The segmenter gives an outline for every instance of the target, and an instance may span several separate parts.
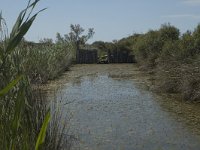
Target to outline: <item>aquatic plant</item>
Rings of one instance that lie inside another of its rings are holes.
[[[1,13],[0,16],[0,83],[0,149],[10,150],[11,149],[15,150],[16,149],[25,150],[36,149],[34,150],[43,149],[53,149],[60,148],[62,144],[64,129],[65,126],[57,128],[59,121],[59,117],[55,118],[54,116],[59,116],[60,114],[55,110],[50,111],[48,102],[43,97],[37,89],[33,90],[29,80],[33,80],[32,79],[27,68],[33,68],[29,66],[25,63],[29,61],[29,65],[33,66],[35,65],[34,58],[29,55],[26,55],[31,52],[26,49],[20,49],[20,44],[24,36],[28,31],[37,16],[43,9],[32,15],[33,11],[39,0],[35,0],[33,1],[29,0],[27,6],[19,15],[11,31],[10,35],[8,35],[8,31],[5,20],[3,18]],[[58,60],[58,56],[57,53],[52,53],[57,56],[57,57],[50,61]],[[39,65],[43,68],[44,63]],[[56,68],[61,65],[60,63]],[[54,77],[57,75],[51,75]],[[40,54],[38,52],[38,57]],[[61,55],[59,52],[59,56]]]

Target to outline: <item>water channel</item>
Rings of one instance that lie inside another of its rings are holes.
[[[73,115],[70,121],[70,132],[74,134],[77,137],[78,141],[73,149],[88,150],[200,150],[200,105],[174,100],[174,98],[156,94],[150,90],[150,86],[151,82],[148,77],[139,71],[136,65],[132,64],[106,64],[104,65],[75,65],[59,79],[48,84],[48,97],[55,97],[60,100],[67,116],[68,112]]]

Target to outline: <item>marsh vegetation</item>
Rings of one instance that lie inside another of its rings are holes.
[[[178,28],[169,24],[164,24],[157,30],[151,30],[143,34],[135,34],[117,41],[109,42],[97,41],[91,44],[86,43],[94,34],[94,28],[89,28],[87,34],[84,34],[84,29],[78,24],[70,26],[70,33],[62,35],[57,33],[55,42],[51,39],[46,38],[39,41],[38,43],[26,41],[24,37],[39,14],[44,12],[45,8],[33,14],[39,0],[29,0],[27,6],[19,15],[11,31],[7,27],[6,22],[1,12],[0,17],[0,149],[12,150],[46,149],[50,150],[63,149],[71,149],[74,138],[66,133],[66,129],[68,125],[67,119],[63,124],[63,118],[67,118],[68,114],[64,113],[57,103],[65,101],[56,99],[55,102],[50,101],[39,87],[44,84],[48,85],[47,83],[60,77],[64,72],[69,70],[71,64],[80,63],[79,56],[81,53],[81,49],[95,51],[95,59],[101,58],[100,62],[105,63],[136,63],[138,68],[149,75],[153,87],[158,93],[176,94],[181,96],[181,100],[192,102],[200,102],[200,24],[194,30],[181,34]],[[130,64],[126,66],[104,65],[78,66],[79,71],[71,72],[73,76],[80,80],[74,83],[74,79],[69,76],[69,80],[72,79],[72,95],[68,95],[81,103],[74,103],[75,106],[83,107],[77,119],[85,119],[87,122],[80,122],[83,127],[79,129],[85,130],[88,122],[97,125],[86,117],[89,112],[92,119],[97,118],[106,125],[114,125],[112,124],[106,124],[103,119],[113,120],[114,124],[120,126],[120,132],[116,134],[122,134],[122,130],[121,125],[125,126],[128,124],[121,124],[115,120],[118,117],[123,120],[128,118],[122,116],[121,118],[115,114],[126,115],[131,119],[129,124],[137,124],[130,114],[138,110],[146,115],[150,112],[157,115],[162,114],[157,118],[164,117],[160,125],[164,125],[166,121],[170,125],[171,121],[154,101],[152,96],[142,97],[140,89],[136,87],[135,78],[132,77],[138,76],[136,66]],[[189,147],[194,147],[198,145],[198,141],[195,135],[188,133],[184,127],[179,132],[185,132],[184,137],[191,136],[190,141],[194,140],[195,146],[191,144]],[[73,91],[75,86],[82,95],[82,98]],[[124,143],[128,148],[133,147],[136,143]],[[118,108],[120,105],[125,107],[120,109],[124,113],[119,113],[114,107]],[[144,120],[140,120],[141,122],[136,128],[141,126],[146,127]],[[133,131],[132,127],[127,131],[133,139]],[[88,100],[86,94],[97,97],[90,97],[89,101],[82,101],[84,98]],[[122,142],[121,138],[115,140],[114,144]],[[114,115],[108,116],[107,112],[111,111]],[[156,118],[152,114],[150,119],[155,120]],[[76,121],[73,127],[79,128]],[[178,125],[172,121],[176,130]],[[153,124],[152,127],[156,128],[159,124]],[[184,106],[185,112],[190,112],[191,108],[186,110]],[[185,144],[180,141],[178,147]],[[199,125],[198,116],[195,122]],[[195,116],[200,112],[195,110],[197,114],[193,113]],[[73,109],[78,111],[77,108],[72,106]],[[147,118],[148,123],[153,123]],[[86,138],[91,138],[88,133]],[[145,91],[143,92],[148,95],[149,93]],[[90,142],[89,146],[94,147]],[[102,70],[102,68],[107,68],[107,70]],[[113,148],[109,144],[108,148]],[[154,107],[156,107],[156,111],[154,112]],[[104,132],[98,132],[99,135]],[[64,90],[68,91],[68,87]],[[100,94],[96,91],[101,91]],[[175,109],[179,107],[172,107]],[[127,86],[123,88],[120,87]]]
[[[46,83],[48,80],[53,79],[68,68],[71,58],[70,51],[73,50],[73,46],[69,43],[58,43],[54,44],[46,42],[38,44],[27,42],[23,39],[24,35],[26,34],[39,13],[45,10],[45,8],[32,15],[32,12],[39,1],[35,0],[36,1],[29,1],[27,6],[20,14],[9,35],[8,32],[6,21],[0,13],[0,90],[0,149],[4,149],[8,150],[13,149],[27,150],[34,149],[36,150],[41,149],[61,149],[62,145],[67,144],[68,140],[63,141],[63,130],[66,125],[59,124],[60,113],[59,108],[54,108],[51,112],[48,102],[38,89],[33,89],[33,85],[37,83]]]

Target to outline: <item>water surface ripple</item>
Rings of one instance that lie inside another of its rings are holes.
[[[200,117],[199,106],[194,105],[181,102],[177,102],[171,99],[163,98],[148,90],[148,79],[144,77],[138,70],[136,66],[132,64],[110,65],[76,65],[60,79],[55,84],[63,84],[57,94],[58,98],[62,97],[64,103],[69,101],[73,101],[65,107],[73,113],[73,117],[71,120],[71,132],[77,136],[79,141],[73,149],[90,150],[200,150],[200,136],[199,132],[200,122]]]

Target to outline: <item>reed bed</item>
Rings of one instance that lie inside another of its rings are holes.
[[[45,83],[48,79],[53,79],[59,75],[69,67],[70,61],[70,51],[73,47],[69,43],[55,44],[49,45],[43,44],[30,46],[23,42],[23,37],[28,31],[38,14],[44,10],[43,9],[33,14],[33,11],[40,0],[29,0],[27,6],[20,14],[9,35],[6,23],[1,14],[0,15],[0,89],[0,149],[5,150],[27,150],[36,149],[34,150],[45,149],[54,150],[63,148],[64,143],[70,143],[70,141],[63,136],[66,124],[62,125],[59,124],[60,120],[62,114],[58,111],[58,108],[54,108],[54,110],[50,110],[50,106],[48,102],[39,90],[32,90],[32,83]]]

